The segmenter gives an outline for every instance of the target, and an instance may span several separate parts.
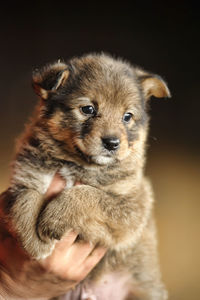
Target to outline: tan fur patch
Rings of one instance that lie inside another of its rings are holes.
[[[72,133],[69,129],[70,128],[62,128],[60,125],[60,123],[63,119],[63,113],[59,111],[52,117],[52,118],[48,120],[47,125],[48,123],[49,130],[54,138],[59,141],[65,142],[67,146],[66,147],[73,149],[73,143],[74,137]]]
[[[69,76],[69,70],[66,70],[62,72],[62,74],[58,80],[58,81],[55,87],[54,86],[54,90],[56,90],[62,85],[63,85]]]
[[[142,82],[142,84],[144,92],[146,98],[151,98],[149,97],[154,96],[158,98],[166,97],[170,97],[170,93],[168,88],[165,83],[161,80],[155,77],[156,78],[151,77],[151,78],[144,79]]]

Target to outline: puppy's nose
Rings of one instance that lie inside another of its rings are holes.
[[[120,140],[116,137],[105,137],[101,139],[103,140],[102,141],[104,148],[105,148],[110,151],[115,150],[117,150],[118,149],[120,144]]]

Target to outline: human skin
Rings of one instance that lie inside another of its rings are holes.
[[[45,259],[38,262],[30,258],[20,246],[16,239],[7,231],[4,225],[2,214],[0,217],[0,274],[0,299],[9,300],[22,299],[27,300],[36,299],[45,300],[65,293],[82,281],[95,266],[105,254],[106,249],[100,247],[96,248],[90,243],[82,242],[76,243],[77,234],[72,231],[65,235],[63,239],[57,242],[53,253]],[[46,194],[46,198],[51,199],[63,189],[65,185],[65,183],[58,174],[56,174]]]

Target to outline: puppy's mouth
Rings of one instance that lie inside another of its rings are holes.
[[[108,154],[106,155],[98,155],[92,156],[92,161],[95,163],[99,165],[108,165],[114,162],[115,160],[114,156]]]
[[[114,153],[104,153],[92,155],[89,155],[84,152],[76,145],[75,149],[78,156],[83,160],[88,162],[86,163],[93,164],[102,165],[106,165],[110,164],[114,162],[116,158],[115,157],[113,154]]]

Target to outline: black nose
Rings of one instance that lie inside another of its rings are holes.
[[[106,138],[102,138],[102,142],[104,147],[105,148],[110,151],[112,150],[116,150],[118,149],[120,144],[120,140],[118,138],[114,137],[104,137]]]

